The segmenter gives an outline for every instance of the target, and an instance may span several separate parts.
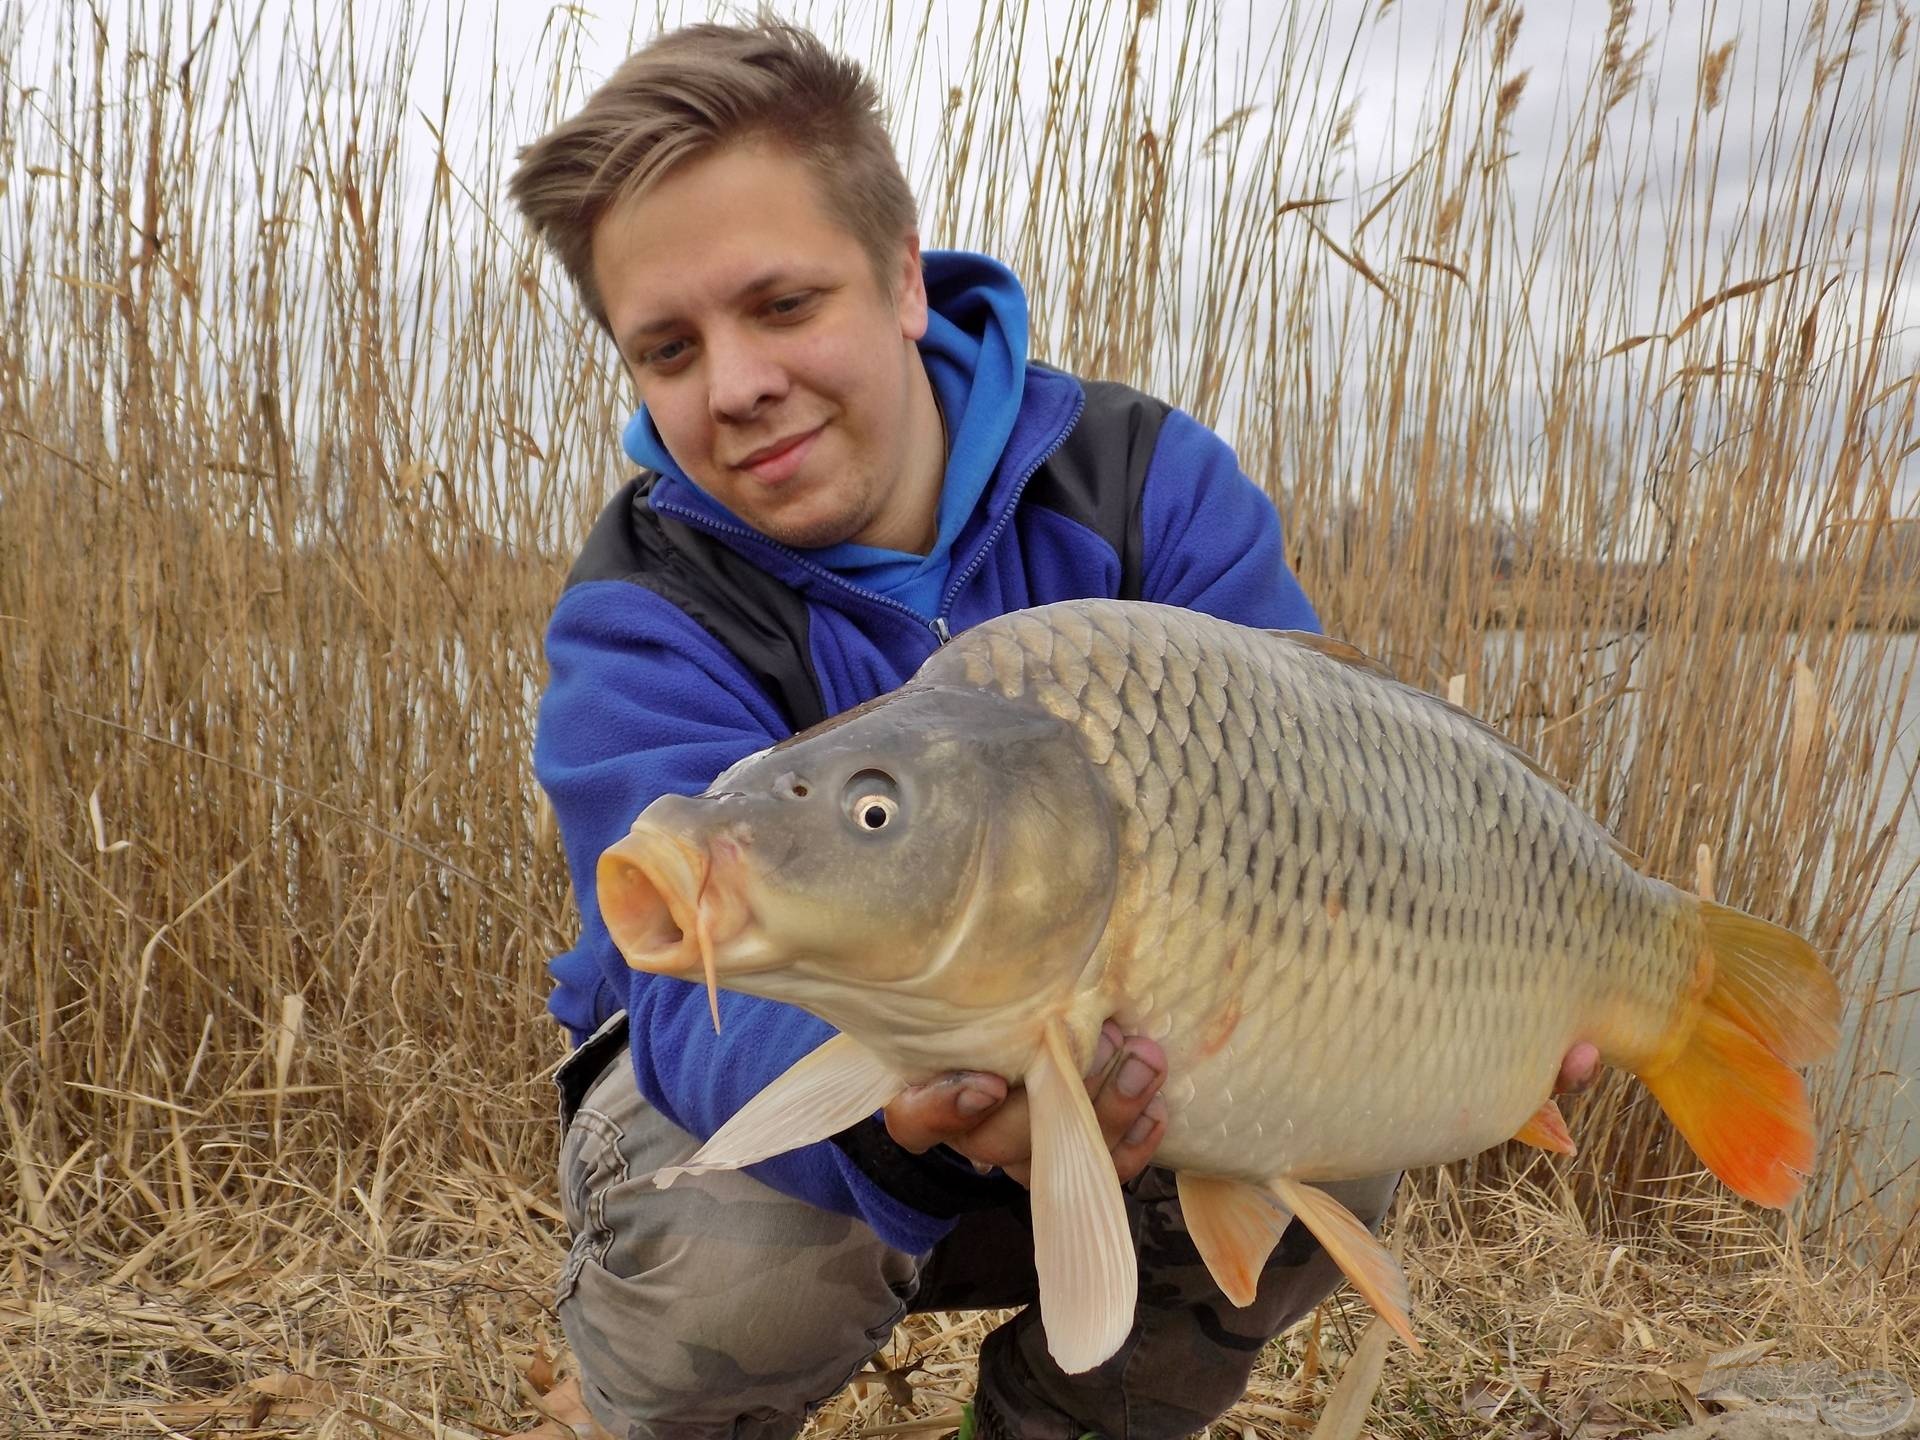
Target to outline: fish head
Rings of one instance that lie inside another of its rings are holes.
[[[796,1003],[849,1031],[884,1022],[907,997],[972,1011],[1024,1006],[1071,988],[1104,932],[1116,887],[1116,823],[1096,773],[1066,723],[1031,705],[959,687],[907,687],[733,765],[699,797],[663,796],[641,813],[630,834],[603,853],[597,871],[600,909],[629,966]]]

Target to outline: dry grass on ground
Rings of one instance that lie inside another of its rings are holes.
[[[27,1408],[0,1435],[235,1434],[446,1440],[497,1435],[527,1423],[565,1350],[547,1305],[546,1280],[559,1262],[558,1220],[540,1196],[487,1174],[447,1182],[441,1213],[343,1223],[336,1239],[293,1256],[180,1279],[112,1252],[22,1255],[0,1313],[11,1390]],[[1911,1270],[1880,1276],[1867,1267],[1813,1257],[1727,1203],[1695,1218],[1722,1238],[1719,1260],[1663,1239],[1624,1244],[1589,1229],[1556,1188],[1520,1181],[1480,1195],[1422,1186],[1397,1217],[1426,1355],[1391,1347],[1368,1429],[1378,1436],[1480,1435],[1492,1425],[1531,1440],[1599,1440],[1672,1428],[1718,1408],[1706,1362],[1730,1355],[1757,1365],[1830,1361],[1842,1372],[1879,1368],[1910,1377],[1920,1372],[1920,1310]],[[899,1330],[874,1375],[845,1391],[816,1419],[811,1436],[939,1435],[971,1391],[973,1353],[994,1315],[918,1316]],[[1265,1355],[1254,1385],[1220,1433],[1300,1440],[1316,1421],[1372,1315],[1346,1291]]]
[[[275,37],[238,3],[114,32],[68,6],[45,74],[0,44],[0,919],[0,1435],[484,1435],[522,1426],[559,1341],[546,1302],[558,1250],[542,965],[574,932],[556,834],[529,772],[541,624],[587,517],[616,482],[624,389],[603,346],[498,202],[504,160],[564,102],[575,63],[563,10],[531,63],[552,80],[455,75],[438,104],[409,90],[404,36]],[[1813,6],[1785,32],[1723,20],[1642,49],[1647,18],[1616,2],[1593,72],[1551,105],[1513,58],[1520,8],[1479,3],[1452,29],[1385,160],[1355,150],[1351,92],[1333,87],[1354,22],[1303,5],[1248,66],[1213,52],[1206,10],[1084,4],[1054,36],[1066,60],[1014,99],[1021,10],[989,8],[963,73],[936,77],[906,15],[887,87],[946,96],[922,185],[929,234],[1009,256],[1032,290],[1038,352],[1071,368],[1141,381],[1221,426],[1287,513],[1292,557],[1328,623],[1420,684],[1458,694],[1537,752],[1653,869],[1803,929],[1831,960],[1862,1016],[1849,1049],[1815,1079],[1824,1142],[1807,1203],[1783,1221],[1735,1207],[1699,1176],[1642,1091],[1617,1080],[1575,1111],[1576,1161],[1499,1152],[1421,1179],[1401,1220],[1428,1356],[1390,1355],[1376,1434],[1511,1429],[1588,1438],[1679,1421],[1701,1355],[1771,1340],[1780,1355],[1920,1375],[1920,1237],[1898,1046],[1910,791],[1913,646],[1886,631],[1913,608],[1911,244],[1920,221],[1920,91],[1904,7]],[[1344,1302],[1282,1347],[1235,1421],[1257,1435],[1302,1430],[1363,1318]],[[919,1411],[935,1417],[964,1391],[978,1319],[905,1332]],[[862,1434],[902,1418],[878,1378],[834,1402],[820,1432]],[[1727,133],[1729,86],[1757,88],[1783,45],[1791,81],[1751,135]],[[1649,108],[1656,79],[1688,77],[1680,110]],[[1499,606],[1555,623],[1487,629]],[[1598,574],[1631,593],[1588,604]]]

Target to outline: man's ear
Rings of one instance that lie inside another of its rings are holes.
[[[928,322],[928,308],[918,232],[910,229],[903,238],[897,272],[893,277],[897,312],[903,338],[917,342],[925,335]]]

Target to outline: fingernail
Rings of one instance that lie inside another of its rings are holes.
[[[1123,1144],[1136,1145],[1144,1142],[1152,1132],[1157,1121],[1149,1109],[1140,1115],[1125,1135]]]
[[[1130,1055],[1119,1071],[1116,1082],[1119,1093],[1125,1098],[1135,1098],[1146,1090],[1158,1073],[1155,1067],[1136,1055]]]
[[[976,1085],[963,1085],[955,1101],[955,1108],[963,1116],[970,1117],[982,1114],[998,1105],[1002,1097],[992,1091]]]
[[[1118,1028],[1109,1022],[1102,1029],[1088,1074],[1097,1076],[1104,1075],[1116,1052],[1121,1039]]]

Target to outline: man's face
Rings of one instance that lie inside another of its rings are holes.
[[[771,144],[748,142],[686,162],[640,197],[609,210],[593,232],[592,264],[611,327],[638,392],[673,459],[702,488],[763,533],[794,546],[815,547],[852,539],[907,548],[916,540],[890,533],[887,506],[916,451],[914,387],[927,384],[914,342],[926,331],[926,305],[916,236],[902,236],[891,296],[857,238],[829,217],[806,162]]]

